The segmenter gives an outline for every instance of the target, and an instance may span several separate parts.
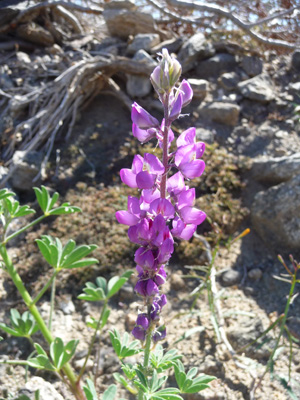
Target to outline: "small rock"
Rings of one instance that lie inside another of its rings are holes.
[[[233,136],[244,137],[246,137],[250,135],[251,134],[251,130],[249,126],[245,125],[243,125],[235,127],[232,133]]]
[[[161,53],[163,48],[165,48],[168,50],[169,54],[176,53],[177,53],[179,49],[182,45],[183,44],[183,40],[180,36],[179,38],[174,38],[164,41],[161,43],[155,46],[151,49],[151,53],[154,54]]]
[[[29,64],[31,63],[31,60],[27,53],[21,52],[20,51],[16,53],[16,57],[17,59],[20,63]]]
[[[134,1],[132,0],[112,0],[108,2],[105,2],[104,5],[104,9],[119,9],[134,10],[137,8]]]
[[[215,135],[215,131],[208,130],[203,128],[196,128],[196,135],[197,141],[202,141],[208,144],[213,144],[214,142]]]
[[[231,126],[235,126],[237,124],[239,117],[240,107],[236,104],[221,102],[212,102],[214,103],[207,104],[203,106],[200,106],[197,110],[202,117],[223,124]]]
[[[239,271],[231,269],[229,269],[222,274],[221,278],[223,286],[225,286],[227,287],[239,284],[241,280],[241,274]]]
[[[202,101],[203,100],[204,100],[207,94],[208,90],[208,86],[209,84],[207,80],[201,79],[196,79],[190,78],[192,79],[188,79],[188,81],[190,84],[193,90],[193,97]]]
[[[212,57],[197,64],[197,68],[196,69],[198,77],[206,79],[209,78],[216,78],[222,74],[222,73],[232,71],[237,65],[236,57],[230,54],[224,53],[218,53]]]
[[[14,86],[14,84],[10,77],[7,73],[0,73],[0,88],[3,90],[8,90],[13,88]]]
[[[103,11],[103,16],[110,34],[110,35],[118,37],[127,40],[129,35],[136,35],[140,33],[152,33],[156,31],[156,27],[154,19],[151,14],[142,12],[123,9],[107,9]]]
[[[298,71],[300,71],[300,50],[296,50],[292,55],[291,62],[291,66]]]
[[[257,281],[261,279],[262,275],[262,270],[258,268],[255,268],[251,269],[248,273],[249,280],[250,279],[254,281]]]
[[[62,49],[58,44],[54,44],[54,45],[50,47],[47,49],[50,54],[55,55],[60,55],[64,53]]]
[[[209,375],[214,375],[221,372],[219,371],[222,370],[222,363],[214,358],[213,355],[207,355],[205,358],[204,362],[199,366],[199,371]]]
[[[85,358],[81,358],[83,359],[76,360],[73,362],[74,366],[77,371],[80,371],[84,364],[85,360]],[[86,365],[85,369],[87,372],[92,370],[92,369],[94,365],[94,361],[90,358],[89,358]]]
[[[151,50],[151,48],[152,48],[160,43],[160,36],[157,34],[150,33],[148,34],[139,34],[135,36],[132,42],[128,45],[127,49],[127,53],[132,55],[139,51],[139,50],[143,50],[147,52]]]
[[[247,74],[248,75],[251,77],[253,77],[262,73],[263,69],[263,62],[261,58],[254,56],[244,56],[242,60],[242,67]]]
[[[58,304],[59,307],[64,314],[67,315],[73,314],[75,311],[75,307],[73,301],[72,303],[71,295],[65,295],[59,299]]]
[[[181,290],[185,288],[186,287],[186,283],[183,278],[182,278],[180,273],[176,272],[178,273],[173,273],[172,272],[170,281],[171,283],[171,287],[172,289],[178,291],[176,290]]]
[[[290,93],[297,98],[299,98],[300,88],[300,81],[295,83],[290,83],[288,88]]]
[[[270,78],[267,74],[261,74],[245,81],[239,83],[238,86],[241,93],[244,97],[258,102],[265,103],[269,102],[275,99],[275,93],[272,82]]]
[[[57,392],[53,385],[49,382],[44,380],[43,378],[35,376],[31,378],[27,383],[26,381],[25,388],[18,391],[21,396],[24,389],[25,389],[26,393],[26,395],[30,397],[29,398],[33,400],[36,398],[35,393],[38,389],[39,391],[39,398],[41,399],[54,400],[64,400],[62,396]]]
[[[197,33],[188,39],[183,45],[178,54],[178,59],[182,66],[182,69],[184,73],[190,70],[195,66],[196,61],[207,58],[213,55],[215,51],[212,45],[208,43],[203,33]]]
[[[25,151],[16,151],[13,156],[13,163],[16,167],[12,176],[11,180],[11,184],[14,189],[23,191],[27,191],[32,189],[33,184],[33,180],[39,172],[40,170],[43,159],[42,153],[35,151],[31,151],[27,153],[27,155]],[[39,182],[35,182],[35,185],[39,186]]]
[[[126,328],[128,331],[132,331],[135,325],[137,317],[137,314],[130,313],[126,315],[125,320],[125,324]]]
[[[238,84],[240,79],[238,74],[235,72],[229,72],[222,74],[220,78],[218,80],[221,86],[226,90],[231,91],[229,90],[233,90],[236,88]]]
[[[147,95],[151,92],[152,88],[150,80],[148,76],[131,75],[127,75],[127,80],[126,85],[127,93],[132,97],[143,97]],[[139,50],[132,59],[145,63],[143,64],[148,65],[153,65],[153,69],[157,64],[156,63],[147,52],[143,50]]]

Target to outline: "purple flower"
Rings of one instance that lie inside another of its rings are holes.
[[[186,178],[191,179],[201,176],[205,168],[205,164],[203,160],[197,159],[197,155],[201,154],[203,146],[202,147],[201,143],[196,144],[197,143],[189,145],[179,147],[175,155],[175,164],[177,167]]]
[[[180,85],[178,90],[182,93],[183,100],[183,104],[182,107],[184,107],[188,105],[191,101],[193,96],[193,91],[188,81],[184,80],[183,80]]]
[[[181,93],[179,93],[177,97],[177,99],[176,97],[172,106],[172,109],[169,116],[170,120],[173,121],[179,117],[183,106],[183,97]]]
[[[132,121],[139,129],[146,130],[153,128],[159,127],[159,123],[157,119],[150,114],[144,109],[136,103],[133,103],[132,108],[131,117]]]
[[[141,247],[136,251],[134,261],[140,266],[144,269],[152,269],[154,266],[155,259],[154,258],[152,251],[144,247]]]
[[[173,220],[172,224],[173,228],[171,231],[174,236],[180,239],[187,240],[188,240],[192,237],[195,232],[197,228],[197,225],[193,224],[187,224],[182,221],[179,217],[175,217]]]
[[[132,329],[132,334],[135,338],[139,340],[144,341],[146,337],[146,331],[140,326],[135,326],[133,330]]]
[[[174,207],[170,201],[166,199],[158,198],[151,203],[150,206],[149,212],[154,215],[158,215],[160,214],[166,219],[170,219],[174,217],[175,210]]]
[[[116,217],[119,223],[131,226],[135,225],[140,221],[141,217],[141,211],[139,203],[139,199],[135,197],[129,196],[128,199],[128,211],[117,211],[116,213]]]
[[[149,280],[139,280],[136,285],[135,287],[135,291],[142,296],[147,297],[152,297],[158,294],[159,292],[158,286],[156,284],[152,279],[147,279]]]
[[[147,142],[156,136],[156,134],[157,130],[155,128],[151,128],[144,130],[145,129],[141,129],[134,123],[133,122],[132,128],[132,132],[134,137],[136,137],[139,141],[143,143]]]
[[[152,337],[153,342],[156,343],[159,341],[164,340],[166,336],[166,329],[165,324],[157,329]]]

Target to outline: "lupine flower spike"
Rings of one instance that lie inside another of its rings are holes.
[[[164,109],[164,118],[161,123],[154,117],[136,103],[133,104],[131,114],[133,135],[143,143],[155,138],[163,151],[162,161],[152,154],[146,153],[143,157],[137,154],[134,158],[131,169],[124,168],[120,172],[121,180],[130,187],[141,189],[140,198],[128,196],[128,209],[115,213],[118,222],[129,226],[128,234],[130,241],[139,245],[134,257],[138,278],[135,288],[136,293],[143,299],[147,310],[137,316],[136,324],[132,332],[135,338],[144,341],[150,335],[154,343],[166,337],[166,326],[160,323],[160,314],[167,301],[165,294],[160,293],[167,276],[166,267],[174,250],[174,238],[188,240],[192,237],[198,226],[205,220],[206,216],[204,212],[194,207],[195,199],[195,189],[190,189],[185,183],[185,179],[189,180],[202,175],[206,164],[201,158],[205,149],[205,144],[196,140],[196,130],[192,127],[183,132],[176,140],[177,149],[170,157],[169,148],[174,138],[174,134],[171,129],[172,122],[181,116],[182,108],[190,103],[193,93],[188,81],[184,80],[180,83],[181,66],[179,62],[168,54],[167,50],[163,48],[160,62],[151,75],[150,79]]]

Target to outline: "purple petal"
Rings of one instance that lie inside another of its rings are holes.
[[[184,207],[187,206],[193,206],[195,201],[195,188],[192,188],[181,192],[178,196],[177,206],[179,210]]]
[[[195,143],[196,149],[196,158],[201,158],[205,150],[205,143],[201,142],[197,142]]]
[[[137,125],[133,123],[132,128],[132,132],[134,137],[136,137],[140,142],[144,143],[155,137],[156,133],[156,130],[151,128],[146,130],[140,129]]]
[[[146,315],[146,314],[142,313],[144,314],[139,314],[136,321],[136,325],[140,326],[145,330],[147,330],[149,326],[149,321]]]
[[[156,275],[154,279],[155,279],[155,283],[159,286],[163,285],[166,281],[166,272],[163,266],[162,266],[159,271]]]
[[[134,260],[136,263],[137,264],[146,269],[150,269],[153,267],[154,263],[154,257],[151,250],[147,250],[146,248],[142,247],[136,251]]]
[[[182,95],[183,94],[179,93],[174,103],[169,117],[171,121],[173,121],[178,118],[180,114],[182,109],[183,101]]]
[[[177,150],[175,156],[175,165],[178,167],[185,159],[185,162],[189,162],[195,159],[196,157],[196,149],[195,144],[192,144],[188,145],[180,146]]]
[[[184,80],[183,80],[179,88],[179,91],[181,91],[183,96],[183,107],[184,107],[189,104],[192,99],[193,95],[193,91],[191,87],[191,86],[188,81]]]
[[[206,214],[202,211],[196,208],[187,206],[188,207],[185,207],[180,210],[180,214],[183,221],[187,224],[193,224],[198,225],[202,223],[205,219],[206,218]]]
[[[128,211],[133,214],[139,215],[140,214],[140,210],[139,199],[137,197],[129,196],[128,197]]]
[[[203,160],[194,160],[194,161],[186,163],[181,163],[179,167],[181,169],[180,170],[185,177],[189,179],[193,179],[197,177],[200,177],[204,171],[205,167],[205,164]]]
[[[146,286],[146,296],[154,296],[159,293],[159,290],[157,286],[153,280],[151,279],[149,279]]]
[[[137,339],[143,341],[144,341],[146,336],[146,332],[142,327],[138,326],[136,326],[132,331],[132,335]]]
[[[166,328],[163,324],[163,326],[159,327],[156,331],[152,337],[153,342],[155,343],[161,340],[165,339],[166,335]]]
[[[132,171],[136,174],[141,171],[143,170],[143,165],[144,161],[143,157],[139,155],[135,155],[133,160],[132,167]]]
[[[181,172],[178,172],[175,174],[167,180],[167,190],[170,194],[174,194],[175,195],[179,193],[183,190],[185,189],[185,184],[183,174],[182,176]]]
[[[144,156],[144,166],[148,166],[147,170],[152,173],[154,173],[158,175],[162,175],[164,173],[165,169],[162,163],[157,157],[152,154],[148,153],[145,153]]]
[[[137,125],[140,129],[144,129],[145,130],[151,128],[158,127],[159,123],[157,119],[155,118],[144,109],[141,107],[136,103],[135,102],[132,106],[131,118],[133,123]]]
[[[130,187],[132,188],[136,188],[138,187],[136,181],[136,174],[130,169],[121,169],[120,173],[120,177],[123,183],[124,183]]]
[[[188,145],[196,143],[195,142],[196,132],[196,128],[192,127],[183,132],[181,134],[178,138],[176,142],[178,148],[179,147]]]
[[[125,225],[131,226],[135,225],[139,222],[139,218],[136,216],[127,211],[117,211],[115,215],[118,222]]]
[[[166,199],[162,199],[160,198],[153,201],[150,206],[149,212],[155,215],[161,214],[164,218],[169,219],[174,217],[175,210],[174,207],[170,201]]]
[[[140,171],[136,176],[136,183],[138,188],[141,189],[149,189],[153,188],[154,184],[155,184],[156,176],[155,174],[152,174],[147,171]]]

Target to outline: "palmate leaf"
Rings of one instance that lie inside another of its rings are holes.
[[[122,339],[121,339],[120,335],[117,330],[114,330],[109,332],[112,344],[115,351],[120,360],[124,359],[125,358],[139,353],[139,352],[143,350],[137,348],[140,344],[139,340],[135,340],[128,344],[129,340],[129,333],[125,332]]]
[[[12,197],[7,197],[3,199],[3,205],[9,213],[11,218],[16,218],[25,216],[31,214],[35,213],[35,210],[31,209],[28,205],[20,206],[20,203]]]
[[[87,400],[98,400],[98,398],[94,384],[92,380],[88,379],[87,380],[87,386],[83,386],[83,389],[86,396]]]
[[[71,269],[88,266],[94,264],[98,263],[98,260],[94,258],[83,258],[86,256],[98,247],[95,245],[84,245],[76,246],[76,242],[73,240],[69,240],[64,247],[61,242],[59,238],[54,238],[48,235],[43,235],[40,239],[36,239],[37,244],[42,254],[48,263],[53,267],[57,269]]]
[[[103,394],[102,399],[100,400],[113,400],[115,398],[117,391],[117,386],[113,384],[107,388]]]
[[[13,336],[18,337],[28,337],[32,335],[37,332],[39,328],[38,328],[32,315],[27,311],[23,312],[22,317],[16,309],[10,309],[11,316],[10,316],[12,327],[10,327],[3,323],[0,324],[0,329]]]
[[[150,395],[152,396],[148,398],[150,399],[148,400],[183,400],[183,398],[179,395],[180,391],[176,388],[167,388],[160,390]]]
[[[55,205],[59,197],[59,195],[56,191],[51,198],[49,191],[44,187],[46,186],[41,186],[41,189],[34,187],[35,194],[40,207],[42,210],[45,216],[53,215],[57,215],[70,214],[77,212],[81,212],[81,208],[72,206],[68,203],[63,203],[61,206],[55,207]]]
[[[173,367],[175,365],[176,361],[180,359],[182,356],[177,353],[177,350],[173,349],[170,350],[164,354],[164,350],[162,346],[158,344],[153,352],[151,352],[150,359],[151,364],[157,371],[159,373],[163,372],[163,371]]]
[[[73,356],[76,350],[76,348],[79,342],[79,340],[72,340],[70,341],[64,346],[62,339],[58,337],[51,343],[50,348],[50,354],[54,364],[57,370],[60,370]]]
[[[0,200],[2,200],[8,197],[15,196],[15,193],[8,190],[9,189],[3,188],[5,189],[0,189]]]
[[[186,375],[182,362],[178,359],[175,365],[175,375],[176,381],[181,393],[190,393],[188,394],[197,393],[209,387],[208,383],[215,379],[215,377],[207,375],[202,375],[195,378],[194,377],[197,373],[197,368],[191,368]]]

